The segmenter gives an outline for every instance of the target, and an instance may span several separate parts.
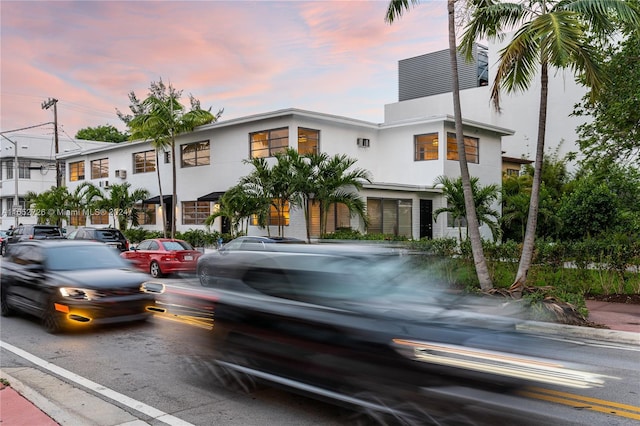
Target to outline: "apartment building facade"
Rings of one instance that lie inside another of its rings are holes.
[[[129,182],[132,188],[146,188],[152,196],[140,207],[147,212],[142,221],[143,228],[161,230],[162,215],[157,175],[159,170],[167,210],[171,204],[171,162],[175,160],[177,168],[177,198],[175,211],[166,211],[169,220],[175,214],[178,230],[205,229],[204,221],[214,211],[221,195],[254,169],[245,160],[263,156],[271,162],[275,161],[274,154],[287,146],[302,152],[324,152],[330,155],[344,154],[357,160],[355,167],[368,170],[373,180],[359,193],[366,203],[369,222],[368,232],[402,235],[412,239],[457,236],[457,229],[444,215],[435,222],[432,215],[434,210],[446,205],[441,188],[434,184],[440,175],[455,178],[460,176],[453,116],[439,115],[400,120],[378,124],[344,117],[292,108],[212,123],[180,136],[176,142],[176,158],[163,151],[156,162],[156,154],[149,142],[140,141],[124,143],[61,155],[66,167],[66,183],[71,191],[83,182],[90,182],[106,191],[115,183]],[[471,175],[479,177],[482,185],[501,183],[501,138],[513,132],[507,129],[465,120],[464,132]],[[285,222],[285,236],[306,238],[305,216],[302,210],[293,206],[276,219]],[[365,231],[363,222],[337,206],[328,217],[328,230],[344,227]],[[311,211],[311,237],[319,235],[319,216]],[[247,230],[250,235],[266,235],[267,231],[252,223]],[[87,222],[107,226],[109,219],[86,217]],[[211,229],[225,232],[224,221],[218,218]],[[275,225],[269,230],[273,236],[278,232]],[[484,236],[491,238],[488,229],[482,229]]]

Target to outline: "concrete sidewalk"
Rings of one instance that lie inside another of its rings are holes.
[[[82,419],[77,417],[78,413],[66,409],[63,402],[51,400],[51,395],[43,396],[44,390],[35,389],[37,381],[32,381],[28,384],[5,371],[0,371],[0,377],[9,380],[10,386],[0,385],[0,424],[4,426],[52,426],[61,425],[82,426],[86,425],[111,426],[140,426],[149,424],[135,417],[121,408],[77,388],[71,390],[84,396],[74,397],[75,405],[89,407],[102,406],[100,419]],[[607,328],[578,327],[547,323],[529,323],[525,328],[549,333],[570,335],[576,337],[588,338],[611,341],[624,344],[640,345],[640,305],[613,303],[587,300],[587,307],[590,313],[588,320]],[[56,378],[56,386],[72,386]],[[79,403],[78,398],[85,398],[85,403]],[[35,374],[44,374],[36,370]]]

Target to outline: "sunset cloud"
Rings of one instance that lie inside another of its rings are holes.
[[[65,132],[72,136],[83,127],[111,124],[125,130],[115,113],[116,108],[128,113],[128,93],[133,90],[141,99],[146,95],[150,82],[162,79],[183,90],[186,105],[189,92],[200,99],[204,107],[225,108],[224,119],[291,107],[307,109],[377,122],[382,122],[384,104],[397,101],[397,61],[447,47],[445,1],[426,2],[412,9],[391,26],[383,20],[388,2],[382,1],[253,1],[87,1],[65,2],[60,1],[30,2],[2,0],[1,6],[1,90],[0,128],[5,131],[53,120],[51,111],[42,111],[40,104],[50,96],[58,99],[58,119]]]

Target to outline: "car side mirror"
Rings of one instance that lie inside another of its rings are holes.
[[[134,246],[130,246],[129,249],[129,251],[135,251],[138,249]]]

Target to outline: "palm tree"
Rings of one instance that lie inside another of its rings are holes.
[[[455,10],[455,0],[447,0],[448,20],[449,49],[452,81],[452,90],[454,110],[455,129],[459,162],[464,196],[465,210],[467,214],[467,224],[476,271],[482,291],[487,291],[493,287],[482,245],[482,241],[479,228],[480,226],[474,204],[470,176],[465,151],[460,95],[457,56]],[[391,23],[412,5],[418,4],[420,0],[391,0],[386,15],[386,21]]]
[[[29,191],[25,196],[25,203],[28,205],[34,205],[38,215],[37,220],[39,224],[53,224],[61,226],[63,220],[67,220],[66,207],[69,196],[68,189],[63,186],[57,187],[53,185],[50,189],[39,194]]]
[[[549,68],[568,69],[581,74],[585,84],[592,89],[591,94],[596,96],[606,78],[601,71],[600,65],[596,61],[596,43],[606,43],[606,38],[615,32],[620,22],[637,28],[640,21],[640,14],[630,4],[622,0],[529,0],[518,2],[507,2],[500,0],[472,0],[471,18],[465,30],[460,48],[469,58],[476,40],[502,38],[505,31],[516,30],[512,40],[500,52],[499,64],[491,90],[491,95],[495,108],[499,110],[501,89],[510,92],[527,90],[538,72],[540,76],[540,97],[535,168],[524,241],[518,271],[511,289],[514,295],[519,295],[526,282],[526,276],[532,262],[538,215],[546,130]]]
[[[207,110],[202,109],[199,101],[191,95],[189,97],[191,105],[191,110],[185,113],[185,107],[179,102],[182,92],[175,89],[170,83],[167,87],[161,80],[157,82],[151,82],[149,96],[140,103],[133,92],[128,95],[132,103],[130,107],[134,115],[128,117],[118,111],[119,116],[129,126],[132,136],[139,137],[152,140],[157,155],[158,149],[171,148],[172,176],[172,209],[171,238],[175,238],[176,225],[177,181],[176,152],[175,145],[176,137],[181,134],[191,132],[196,127],[218,121],[224,110],[220,110],[215,115],[210,112],[211,108]],[[161,192],[160,176],[158,171],[159,188]],[[159,166],[156,160],[156,170]],[[160,196],[162,204],[162,192]]]
[[[221,198],[216,211],[205,220],[205,224],[208,228],[213,224],[216,218],[221,217],[229,218],[232,237],[237,236],[240,231],[239,229],[243,220],[247,222],[251,215],[255,214],[259,210],[263,208],[260,205],[260,199],[251,196],[242,185],[236,185],[225,192]],[[243,233],[247,234],[246,227]]]
[[[351,168],[358,161],[343,154],[337,154],[331,157],[321,154],[309,154],[310,161],[313,166],[310,182],[313,182],[314,198],[320,205],[320,231],[321,235],[326,233],[327,215],[330,207],[335,204],[344,204],[351,214],[360,217],[368,226],[368,218],[366,214],[366,205],[358,193],[363,187],[364,182],[371,182],[370,174],[367,170],[358,168]]]
[[[250,164],[255,168],[250,174],[240,179],[239,184],[250,197],[255,200],[257,209],[254,213],[256,215],[258,227],[259,226],[267,229],[267,233],[270,237],[270,229],[268,221],[271,206],[276,193],[273,171],[266,159],[261,157],[257,157],[249,160],[244,160],[244,164]]]
[[[485,186],[479,186],[479,178],[473,176],[471,183],[475,207],[478,214],[479,223],[483,223],[487,225],[492,233],[493,238],[497,241],[499,239],[501,232],[498,224],[499,212],[491,207],[499,199],[499,189],[498,185],[492,184]],[[458,224],[459,237],[459,241],[462,241],[462,222],[466,215],[466,206],[464,200],[464,195],[461,178],[454,180],[446,176],[441,176],[436,179],[436,185],[442,185],[443,194],[447,202],[447,207],[439,208],[433,212],[434,221],[437,221],[437,217],[443,213],[449,213]],[[469,236],[467,227],[467,237]]]
[[[129,220],[133,226],[138,226],[137,216],[139,211],[134,206],[149,197],[149,190],[139,188],[130,193],[131,184],[128,182],[112,185],[108,190],[109,192],[108,196],[104,195],[97,203],[100,208],[108,210],[113,216],[114,223],[120,230],[127,230]]]
[[[94,185],[88,182],[83,182],[70,193],[67,199],[66,207],[70,212],[69,222],[71,225],[71,218],[74,212],[77,217],[86,221],[86,215],[96,204],[99,199],[101,199],[102,195],[101,191]],[[79,226],[86,224],[82,223]]]

